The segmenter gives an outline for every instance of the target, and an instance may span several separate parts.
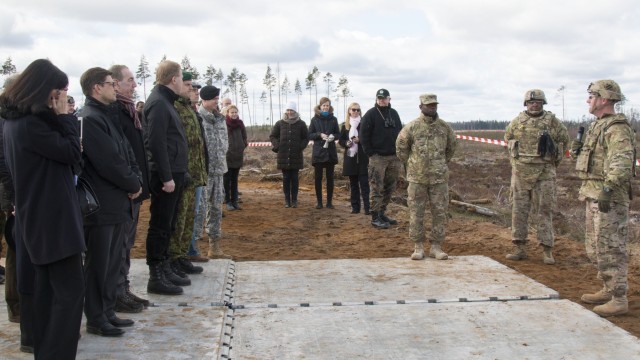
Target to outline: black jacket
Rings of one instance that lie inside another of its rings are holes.
[[[387,156],[396,154],[396,139],[402,127],[401,121],[397,111],[390,106],[386,107],[380,107],[376,104],[375,106],[366,112],[361,121],[360,140],[365,152],[367,156],[378,155]]]
[[[158,172],[161,181],[166,182],[172,180],[172,173],[186,173],[188,169],[188,153],[186,137],[177,111],[174,106],[174,102],[178,99],[178,95],[164,85],[156,85],[149,96],[144,107],[145,138],[148,152],[150,171]]]
[[[0,197],[0,209],[3,211],[12,211],[13,209],[14,196],[15,196],[13,184],[10,174],[5,161],[4,150],[3,131],[4,119],[0,118],[0,182],[2,185],[2,193]]]
[[[270,140],[273,146],[272,150],[277,153],[277,169],[284,170],[302,169],[304,165],[303,151],[307,146],[309,142],[308,137],[308,130],[305,122],[300,119],[291,124],[283,120],[279,120],[272,129],[270,136]]]
[[[369,160],[368,156],[364,152],[362,144],[358,144],[358,151],[354,157],[349,157],[346,144],[349,139],[349,130],[347,130],[343,124],[341,128],[341,133],[339,143],[344,149],[343,168],[342,176],[351,176],[364,175],[368,174],[368,166]],[[360,130],[361,124],[358,125],[358,130]]]
[[[141,184],[140,174],[135,161],[135,156],[128,141],[124,135],[118,116],[118,108],[114,105],[105,105],[90,97],[86,98],[85,105],[81,110],[79,116],[83,116],[83,155],[84,165],[81,177],[86,179],[93,187],[100,203],[100,210],[85,218],[85,226],[119,224],[133,220],[132,213],[132,203],[128,196],[129,193],[136,193],[140,190]]]
[[[144,140],[144,133],[143,129],[136,129],[134,121],[130,116],[123,104],[117,101],[114,105],[118,110],[119,122],[122,128],[124,134],[132,148],[137,166],[141,174],[142,186],[142,193],[138,198],[134,199],[134,202],[142,202],[142,201],[150,198],[149,181],[149,169],[147,155]]]
[[[75,188],[75,181],[72,167],[81,161],[79,130],[76,117],[68,114],[56,115],[51,111],[36,114],[7,114],[4,110],[1,115],[5,120],[3,128],[4,152],[6,162],[15,190],[16,221],[15,225],[16,239],[24,242],[32,263],[38,265],[48,264],[85,251],[82,219]]]
[[[316,115],[312,118],[309,130],[308,139],[314,141],[312,151],[312,164],[326,163],[337,164],[338,160],[337,150],[335,140],[338,140],[340,135],[340,131],[337,119],[333,114],[332,108],[328,116],[322,116],[319,111],[319,107],[316,105]],[[324,148],[326,141],[322,140],[321,134],[334,135],[334,141],[330,142],[327,148]]]

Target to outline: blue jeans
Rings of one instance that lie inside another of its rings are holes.
[[[197,242],[200,238],[204,227],[204,218],[206,214],[206,210],[203,209],[201,202],[204,202],[202,195],[205,186],[195,187],[195,216],[193,234],[188,251],[187,256],[199,256],[200,254],[197,246]]]

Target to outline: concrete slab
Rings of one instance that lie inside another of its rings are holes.
[[[544,301],[520,301],[359,306],[268,308],[257,308],[234,310],[233,344],[230,353],[230,359],[466,359],[640,359],[640,340],[576,304],[566,300],[548,300]]]
[[[178,296],[172,296],[152,294],[147,294],[148,270],[145,260],[137,259],[132,261],[130,273],[130,283],[134,293],[148,299],[153,303],[160,306],[167,305],[207,305],[218,306],[223,305],[229,301],[229,297],[233,286],[234,263],[230,260],[211,260],[208,262],[195,264],[204,268],[203,273],[189,276],[192,282],[190,286],[183,287],[184,293]]]
[[[137,321],[133,327],[125,328],[126,333],[120,337],[114,338],[102,337],[87,333],[84,318],[81,330],[82,337],[78,345],[77,359],[116,359],[121,360],[147,359],[151,360],[164,359],[215,359],[229,350],[223,345],[225,322],[232,322],[226,315],[230,310],[225,307],[189,307],[165,306],[163,307],[151,307],[141,313],[120,315]],[[0,359],[33,359],[32,355],[19,352],[19,340],[20,336],[19,325],[8,323],[5,316],[0,316]]]
[[[360,304],[386,302],[411,302],[416,301],[437,302],[477,301],[558,298],[557,292],[497,262],[482,256],[467,256],[463,257],[452,257],[447,261],[426,260],[422,261],[413,261],[407,258],[320,260],[296,261],[236,262],[236,285],[233,295],[234,306],[255,307],[306,305]]]

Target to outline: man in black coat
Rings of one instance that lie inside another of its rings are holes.
[[[385,215],[386,208],[390,201],[392,194],[395,189],[400,169],[400,162],[396,155],[396,148],[395,143],[402,126],[400,118],[396,110],[391,108],[389,91],[381,88],[376,94],[376,105],[366,112],[362,119],[360,138],[362,147],[369,159],[369,178],[371,194],[371,211],[372,219],[371,223],[374,227],[385,229],[392,225],[396,225],[397,221]]]
[[[149,293],[172,295],[182,294],[182,286],[190,284],[190,280],[180,277],[173,272],[169,263],[168,248],[171,235],[175,228],[178,201],[186,181],[188,181],[188,153],[186,137],[178,114],[174,106],[183,85],[181,68],[177,62],[165,60],[159,64],[156,73],[156,85],[145,103],[143,121],[146,125],[145,133],[150,169],[150,190],[151,194],[150,219],[146,245],[147,255],[147,263],[150,269],[150,276],[147,287]]]
[[[87,320],[87,332],[103,336],[117,336],[125,333],[120,327],[131,326],[134,321],[127,319],[120,319],[115,314],[116,293],[122,259],[123,242],[126,227],[132,220],[132,201],[142,193],[140,174],[136,164],[132,149],[122,131],[115,107],[109,105],[116,101],[115,83],[109,71],[101,68],[92,68],[83,73],[80,80],[83,92],[86,97],[85,105],[79,114],[83,117],[83,149],[84,168],[81,176],[93,186],[101,206],[99,211],[85,218],[84,227],[87,250],[85,264],[86,293],[84,310]]]
[[[118,118],[124,134],[131,146],[134,154],[136,163],[141,173],[142,185],[142,192],[140,196],[133,200],[132,207],[133,220],[126,226],[124,240],[120,278],[118,282],[118,288],[116,306],[116,311],[134,313],[141,311],[149,305],[149,301],[136,296],[130,289],[128,277],[130,266],[130,253],[135,241],[140,209],[142,202],[150,197],[149,192],[149,181],[148,164],[141,121],[136,110],[133,100],[134,91],[136,87],[135,77],[130,69],[123,65],[114,65],[109,69],[115,82],[115,88],[117,100],[114,105],[117,109]]]

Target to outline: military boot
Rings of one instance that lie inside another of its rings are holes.
[[[150,293],[166,295],[179,295],[183,293],[183,289],[181,287],[174,285],[166,280],[164,274],[163,268],[163,264],[159,264],[149,265],[150,275],[147,287],[147,292]]]
[[[375,228],[382,229],[388,229],[390,224],[386,222],[380,218],[379,213],[380,212],[372,211],[371,213],[372,219],[371,223]]]
[[[513,253],[509,254],[506,255],[506,259],[511,260],[520,260],[527,259],[526,246],[525,244],[516,244],[516,249]]]
[[[552,247],[550,246],[546,246],[545,244],[543,252],[543,262],[548,265],[552,265],[555,264],[555,259],[553,258],[552,251]]]
[[[592,304],[604,304],[611,300],[612,299],[612,295],[607,291],[605,287],[602,288],[602,289],[597,292],[593,294],[583,294],[581,298],[581,301],[585,303]]]
[[[182,277],[174,272],[174,270],[170,261],[168,259],[162,263],[162,271],[163,269],[165,279],[170,283],[177,286],[187,286],[191,285],[191,281],[185,273],[184,276],[186,277]]]
[[[381,211],[379,216],[383,221],[388,223],[391,225],[397,225],[398,223],[395,219],[391,218],[390,218],[386,216],[384,211]]]
[[[229,259],[233,258],[231,256],[224,253],[220,247],[220,239],[218,238],[210,238],[208,254],[209,259]]]
[[[594,306],[593,311],[601,317],[606,317],[620,315],[624,314],[628,312],[628,302],[626,296],[613,297],[609,302],[602,305]]]
[[[439,244],[432,244],[430,248],[429,255],[429,257],[434,258],[438,260],[444,260],[448,259],[448,255],[443,251],[442,252],[441,245]]]
[[[424,245],[421,241],[420,243],[415,243],[415,246],[413,254],[411,255],[411,259],[414,260],[420,260],[424,258]]]

